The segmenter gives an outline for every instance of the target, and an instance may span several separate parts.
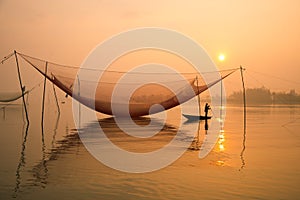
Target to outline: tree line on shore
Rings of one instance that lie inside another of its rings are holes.
[[[273,92],[268,89],[264,87],[260,87],[262,88],[247,88],[246,91],[246,98],[247,104],[261,104],[265,105],[272,104],[300,104],[300,94],[296,93],[296,91],[295,90],[291,90],[288,92]],[[227,98],[227,102],[230,103],[243,103],[243,95],[242,91],[237,91],[239,92],[234,92],[230,95]]]

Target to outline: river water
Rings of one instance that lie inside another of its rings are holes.
[[[146,173],[129,173],[110,168],[93,157],[86,149],[79,137],[73,121],[70,99],[66,99],[66,103],[60,105],[60,116],[54,104],[45,107],[44,137],[41,130],[41,114],[40,105],[29,103],[28,107],[30,120],[30,124],[27,131],[24,121],[24,113],[21,105],[10,105],[0,110],[0,149],[1,164],[0,169],[0,199],[103,199],[298,199],[300,195],[300,163],[299,159],[300,151],[300,106],[259,106],[247,108],[247,121],[246,132],[244,132],[243,119],[243,108],[238,106],[227,106],[227,112],[224,129],[212,151],[205,158],[199,159],[199,152],[193,143],[191,147],[186,149],[181,157],[171,164],[161,169]],[[170,111],[170,119],[166,122],[162,131],[154,138],[141,142],[124,135],[112,118],[104,119],[104,116],[99,116],[99,124],[105,129],[105,133],[113,143],[128,151],[141,152],[149,152],[159,148],[169,143],[176,133],[178,120],[172,112],[177,113],[176,109]],[[201,121],[199,135],[199,148],[205,135],[204,124]],[[150,123],[148,118],[140,118],[135,123],[142,125]],[[82,131],[93,130],[93,126],[82,128]],[[156,118],[157,123],[165,123]],[[190,140],[187,135],[186,141]]]

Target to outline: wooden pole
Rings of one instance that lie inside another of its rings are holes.
[[[44,140],[44,111],[45,101],[46,85],[46,79],[48,62],[47,61],[45,65],[45,69],[44,84],[43,90],[42,105],[42,115],[41,120],[42,136],[42,140]]]
[[[198,93],[197,97],[198,99],[199,115],[199,119],[200,119],[201,113],[201,107],[200,96],[199,85],[198,80],[198,76],[196,76],[196,81]]]
[[[78,100],[79,110],[79,126],[81,132],[81,105],[79,101]],[[80,84],[80,80],[78,75],[77,74],[78,82],[78,94],[79,98],[81,98],[80,95],[81,95],[80,90],[80,86],[81,88]]]
[[[22,94],[22,99],[23,103],[26,116],[27,123],[29,126],[29,119],[27,109],[25,100],[24,96],[23,85],[22,83],[20,69],[18,59],[16,50],[14,50],[14,53],[16,61],[18,75],[19,81],[20,86]]]
[[[240,66],[241,75],[243,91],[243,95],[244,109],[244,122],[243,139],[243,146],[242,150],[240,154],[241,161],[242,163],[241,168],[240,170],[244,168],[245,164],[244,154],[246,147],[246,96],[245,85],[244,81],[243,72],[245,69]]]
[[[246,95],[245,86],[243,72],[245,69],[240,66],[241,77],[242,81],[243,93],[243,97],[244,111],[244,128],[246,128]]]
[[[220,84],[221,88],[221,93],[220,91],[221,95],[221,100],[220,105],[221,103],[220,108],[220,120],[222,130],[223,128],[223,115],[222,117],[223,113],[222,111],[223,107],[223,83],[221,82],[223,82],[222,78],[220,83],[221,85]]]
[[[58,115],[60,115],[60,109],[58,101],[58,99],[55,88],[54,83],[52,83],[53,89],[54,94],[55,98],[58,111]]]

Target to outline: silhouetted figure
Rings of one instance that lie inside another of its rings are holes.
[[[205,127],[206,133],[207,135],[208,125],[208,113],[209,109],[211,109],[209,105],[208,104],[207,102],[205,105],[204,112],[205,110]]]
[[[207,102],[205,105],[205,110],[204,108],[205,114],[205,119],[207,120],[208,113],[209,109],[211,109],[209,105],[208,104]]]

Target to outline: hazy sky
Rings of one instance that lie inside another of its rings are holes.
[[[192,1],[158,0],[146,1],[134,0],[130,1],[120,0],[88,0],[84,1],[68,0],[28,0],[24,1],[8,0],[0,0],[0,45],[0,57],[5,56],[15,49],[20,52],[64,64],[73,65],[80,65],[83,60],[94,47],[102,41],[115,34],[132,28],[153,26],[176,30],[192,38],[204,47],[216,63],[221,69],[237,67],[241,64],[250,71],[255,71],[292,80],[294,82],[286,85],[282,82],[278,85],[276,81],[268,83],[275,89],[281,89],[295,88],[300,93],[298,80],[300,73],[300,0],[265,0],[240,1],[228,0]],[[224,53],[226,57],[225,61],[221,63],[216,59],[220,53]],[[4,72],[1,73],[1,85],[8,77],[2,77]],[[263,76],[255,77],[263,82]]]

